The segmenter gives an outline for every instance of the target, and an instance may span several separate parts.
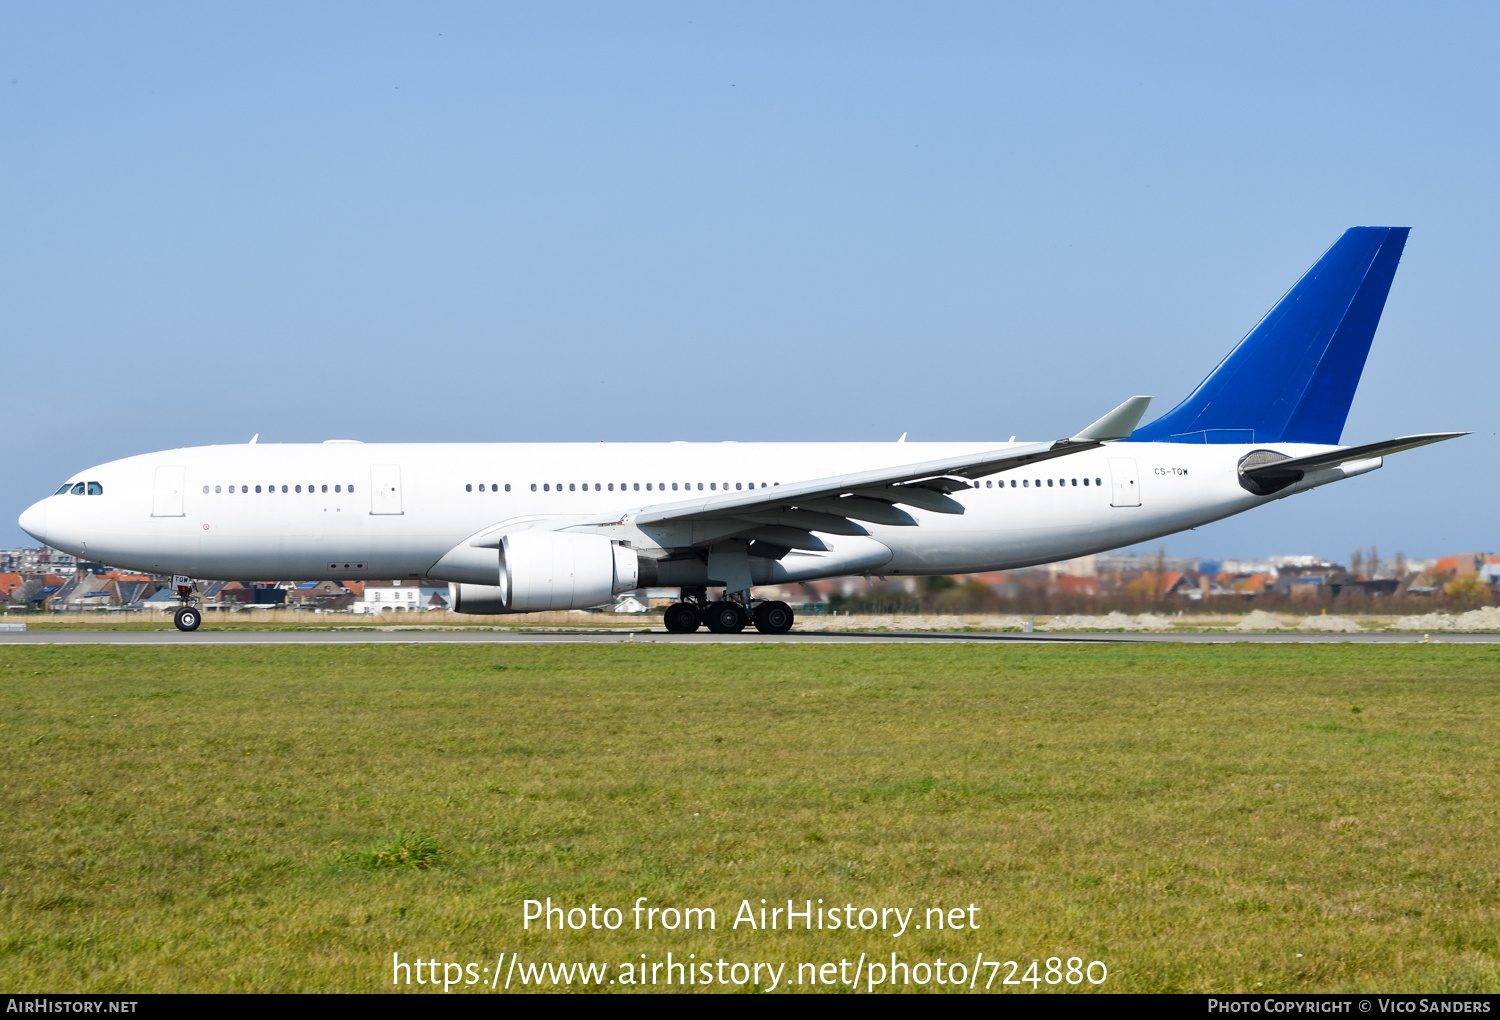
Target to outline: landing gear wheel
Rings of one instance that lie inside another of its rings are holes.
[[[710,604],[705,614],[705,621],[711,632],[722,634],[734,634],[743,631],[749,621],[747,612],[739,603],[726,600],[722,600]]]
[[[174,614],[174,624],[180,631],[189,632],[197,630],[201,623],[201,614],[199,610],[193,607],[183,607],[176,610]]]
[[[776,601],[758,603],[753,610],[753,622],[758,631],[765,634],[785,634],[791,630],[794,620],[794,613],[788,604]]]
[[[671,633],[693,633],[699,628],[701,621],[699,614],[696,608],[690,604],[678,602],[673,604],[666,609],[664,616],[664,621],[667,631]]]

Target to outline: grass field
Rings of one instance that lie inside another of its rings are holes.
[[[1083,958],[1108,963],[1107,990],[1500,990],[1500,822],[1500,647],[1447,645],[1143,646],[613,646],[0,648],[0,988],[6,991],[375,990],[391,987],[391,955],[482,963],[513,950],[528,960],[623,961],[694,953],[699,960],[833,961],[898,952],[907,960]],[[978,905],[979,931],[766,932],[729,929],[741,899],[918,908]],[[714,906],[716,931],[522,931],[521,901],[549,896],[567,906]]]

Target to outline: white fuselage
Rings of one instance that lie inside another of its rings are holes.
[[[1006,447],[1004,443],[328,444],[190,447],[120,460],[78,473],[69,481],[98,483],[99,495],[62,493],[42,500],[24,514],[20,524],[37,539],[78,556],[136,570],[233,580],[451,577],[430,573],[445,554],[476,534],[508,521],[596,521],[746,486],[765,487]],[[862,552],[855,571],[838,556],[800,555],[799,579],[848,573],[901,574],[963,573],[1028,566],[1124,546],[1203,524],[1376,466],[1322,472],[1272,496],[1256,496],[1239,485],[1236,464],[1251,449],[1273,449],[1295,457],[1332,448],[1292,444],[1244,446],[1121,442],[980,479],[976,487],[952,493],[966,511],[960,515],[913,510],[918,526],[866,525],[870,538],[890,551],[888,559]]]

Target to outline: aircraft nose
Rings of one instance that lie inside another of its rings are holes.
[[[48,512],[45,499],[34,504],[24,511],[18,519],[18,523],[21,529],[43,544],[47,544],[47,524]]]

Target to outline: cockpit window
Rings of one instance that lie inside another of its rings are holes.
[[[103,491],[102,485],[96,481],[89,481],[87,484],[87,495],[101,495]]]
[[[56,495],[65,494],[71,489],[71,483],[65,483],[53,494]]]
[[[85,494],[85,482],[78,482],[71,487],[71,493],[75,495],[81,495]]]

